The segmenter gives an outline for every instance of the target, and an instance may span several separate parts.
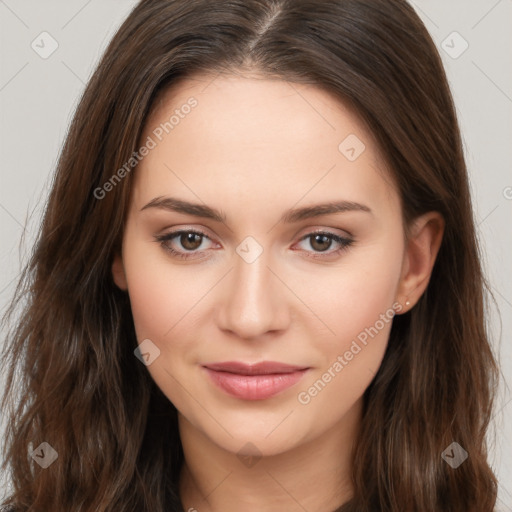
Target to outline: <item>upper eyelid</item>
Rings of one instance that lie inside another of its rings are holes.
[[[325,233],[347,238],[350,238],[354,236],[349,230],[340,228],[326,227],[310,227],[304,234],[300,236],[300,240],[301,239],[306,236],[317,233]],[[205,236],[211,239],[214,238],[207,233],[209,232],[208,228],[200,227],[193,227],[186,226],[182,227],[178,227],[176,230],[165,233],[161,236],[172,235],[183,232],[195,232]],[[298,237],[294,234],[294,238]]]

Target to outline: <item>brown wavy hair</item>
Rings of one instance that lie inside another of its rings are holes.
[[[421,20],[406,0],[145,0],[136,5],[109,45],[81,98],[62,149],[39,234],[4,320],[8,328],[2,368],[9,368],[2,404],[8,413],[3,466],[12,477],[13,487],[3,505],[19,512],[32,511],[102,512],[181,511],[178,482],[183,457],[175,409],[132,353],[137,345],[128,295],[115,286],[111,273],[112,256],[119,251],[135,168],[100,201],[94,193],[137,151],[145,122],[158,94],[195,73],[259,71],[263,76],[314,85],[353,106],[375,137],[399,187],[405,224],[427,211],[439,211],[445,219],[445,234],[427,290],[411,312],[395,317],[383,363],[365,393],[361,431],[353,453],[354,498],[339,509],[345,512],[390,511],[394,512],[493,511],[498,483],[487,461],[486,433],[489,425],[498,372],[486,329],[485,295],[487,287],[482,271],[461,138],[451,93],[438,51]],[[58,452],[57,462],[43,470],[31,460],[28,447],[35,447],[46,441]],[[453,470],[440,455],[455,440],[470,454],[459,468]]]

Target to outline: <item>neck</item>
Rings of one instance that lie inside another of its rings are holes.
[[[333,512],[352,497],[351,470],[352,464],[351,453],[361,421],[362,401],[358,401],[342,419],[319,437],[299,444],[287,451],[266,456],[250,455],[247,449],[247,457],[225,449],[214,442],[179,414],[179,426],[184,455],[184,463],[180,476],[180,493],[185,512],[233,512],[242,510],[246,512],[279,512],[286,511]]]

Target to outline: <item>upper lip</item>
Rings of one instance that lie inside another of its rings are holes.
[[[266,361],[253,364],[249,364],[235,361],[227,361],[229,362],[209,363],[203,366],[212,370],[244,375],[258,375],[279,374],[292,373],[301,370],[307,369],[308,367],[291,365],[278,362]]]

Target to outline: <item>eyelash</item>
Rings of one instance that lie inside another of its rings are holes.
[[[202,253],[200,251],[195,251],[181,252],[174,249],[166,244],[171,240],[183,234],[195,234],[210,239],[206,233],[192,229],[188,229],[186,230],[181,230],[161,235],[155,236],[155,240],[161,243],[162,247],[173,257],[184,260],[191,258],[193,255]],[[310,258],[317,259],[324,259],[326,254],[329,257],[340,254],[348,249],[354,242],[354,240],[350,238],[342,237],[333,233],[325,231],[316,231],[303,236],[299,241],[299,242],[318,235],[323,235],[340,244],[340,248],[334,251],[328,252],[326,251],[313,253],[317,256],[309,256]]]

